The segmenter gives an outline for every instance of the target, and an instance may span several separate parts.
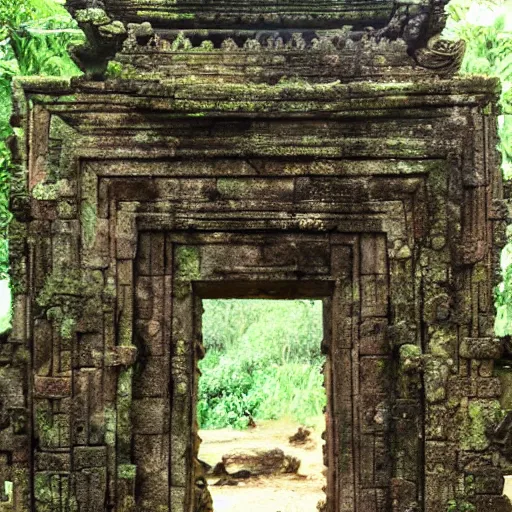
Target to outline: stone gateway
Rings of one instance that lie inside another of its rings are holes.
[[[445,0],[284,0],[166,0],[68,0],[68,7],[89,38],[72,52],[86,74],[77,79],[35,78],[16,80],[12,149],[19,169],[12,184],[11,266],[15,302],[13,330],[0,346],[0,512],[191,512],[202,501],[210,506],[196,469],[199,444],[195,414],[199,360],[203,354],[201,339],[202,298],[317,298],[324,302],[327,406],[326,418],[327,512],[511,512],[512,505],[502,494],[504,474],[512,472],[512,421],[499,401],[504,391],[495,365],[504,355],[504,343],[493,335],[493,289],[499,280],[499,250],[504,245],[507,216],[496,149],[497,81],[489,78],[456,76],[465,45],[440,38]]]

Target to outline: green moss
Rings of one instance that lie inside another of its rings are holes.
[[[135,480],[136,474],[136,470],[137,466],[132,464],[120,464],[118,467],[118,478],[123,479],[131,480]]]
[[[200,270],[200,255],[199,248],[195,246],[179,246],[176,251],[177,269],[177,276],[179,279],[188,281],[200,279],[201,275]]]
[[[49,447],[58,447],[59,433],[57,427],[53,423],[52,414],[50,410],[41,408],[37,408],[35,421],[36,425],[36,432],[42,446]]]
[[[117,78],[122,76],[123,69],[123,65],[119,62],[114,60],[110,60],[112,61],[109,61],[106,70],[106,77],[109,78]]]
[[[82,288],[81,272],[78,270],[72,270],[68,272],[54,272],[48,275],[46,279],[43,287],[35,301],[42,307],[49,307],[53,305],[55,296],[79,296]]]
[[[52,491],[51,489],[48,475],[45,473],[36,473],[34,480],[34,495],[36,500],[40,502],[46,503],[51,502],[52,498]]]
[[[56,183],[49,184],[39,183],[34,186],[31,192],[32,197],[38,200],[43,200],[47,201],[52,200],[57,200],[59,196],[59,185]]]
[[[37,304],[45,310],[47,318],[57,325],[63,339],[71,339],[74,334],[76,324],[82,316],[87,318],[92,317],[107,309],[104,295],[103,274],[99,271],[84,271],[62,268],[54,271],[48,275],[42,288],[36,299]]]
[[[141,79],[141,72],[131,64],[127,63],[123,63],[115,60],[112,60],[108,62],[106,70],[105,75],[107,79]],[[143,76],[144,79],[149,79],[150,77],[149,73],[144,73]]]
[[[124,496],[123,501],[123,502],[119,504],[119,512],[134,512],[135,510],[136,505],[135,500],[132,496]]]
[[[475,512],[476,510],[475,506],[471,503],[466,501],[452,500],[448,501],[446,511],[449,512]]]
[[[430,335],[429,344],[429,352],[434,356],[442,358],[449,358],[451,350],[455,340],[454,334],[448,330],[444,330],[441,326],[436,326],[435,331]]]
[[[60,326],[60,333],[63,340],[71,340],[73,337],[75,332],[76,324],[76,320],[73,318],[64,318],[61,323]]]
[[[176,13],[159,11],[156,15],[154,11],[146,11],[142,10],[137,12],[137,16],[146,19],[152,19],[157,18],[160,20],[174,21],[179,20],[190,20],[195,19],[195,13]]]
[[[127,368],[121,370],[118,377],[117,390],[117,451],[118,459],[121,464],[129,464],[131,456],[131,440],[132,436],[131,427],[132,384],[133,384],[133,368]]]
[[[200,51],[209,52],[214,51],[214,43],[208,40],[204,40],[206,41],[203,41],[198,49]]]
[[[217,189],[220,194],[229,198],[236,198],[241,197],[245,195],[249,192],[253,185],[253,181],[250,179],[224,178],[219,178],[217,181]]]
[[[94,244],[95,239],[96,235],[97,215],[97,210],[96,205],[85,201],[82,205],[81,216],[81,220],[83,240],[84,246],[87,248],[91,248]]]
[[[111,20],[104,10],[99,8],[89,8],[87,9],[80,9],[75,12],[75,18],[78,23],[91,23],[98,26],[101,25],[105,25],[110,24]]]
[[[115,21],[106,25],[102,25],[99,29],[100,34],[105,37],[110,38],[114,38],[114,37],[126,34],[126,29],[121,21]]]
[[[31,192],[31,196],[38,200],[52,201],[57,200],[64,194],[68,192],[67,191],[69,184],[68,180],[57,180],[59,181],[49,183],[45,182],[41,182],[36,184],[33,188]]]
[[[176,138],[172,137],[168,137],[164,134],[153,131],[146,130],[148,131],[140,131],[134,136],[134,140],[138,143],[146,144],[163,143],[161,142],[167,143],[171,142],[176,144],[180,141]]]
[[[57,208],[59,218],[64,219],[71,219],[75,217],[76,213],[75,207],[74,204],[69,201],[59,201]]]
[[[117,418],[116,419],[117,414],[116,410],[114,406],[107,406],[104,410],[105,432],[105,443],[110,446],[115,447],[116,438]]]
[[[503,412],[498,401],[492,400],[474,400],[469,403],[460,431],[460,444],[462,449],[466,450],[481,451],[487,449],[490,443],[486,433],[490,426],[497,425],[502,418]]]
[[[410,344],[405,344],[400,347],[400,367],[401,371],[406,373],[411,371],[418,370],[421,364],[421,357],[422,355],[421,348],[416,345]]]

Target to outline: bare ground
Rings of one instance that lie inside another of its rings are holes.
[[[323,418],[318,418],[316,429],[312,429],[313,445],[306,447],[294,447],[289,444],[288,438],[295,433],[300,425],[293,421],[285,420],[259,422],[256,428],[243,431],[225,429],[219,430],[201,431],[200,435],[203,440],[199,457],[213,466],[221,460],[223,454],[238,448],[262,448],[267,449],[280,448],[286,453],[300,458],[302,462],[297,475],[283,475],[267,477],[255,477],[239,483],[237,487],[227,486],[218,487],[212,486],[219,478],[209,479],[210,488],[214,502],[215,512],[315,512],[318,501],[325,498],[322,488],[326,481],[323,475],[322,446],[321,432],[323,428]],[[504,494],[512,498],[512,476],[507,476],[505,480]]]
[[[258,448],[267,449],[280,448],[287,454],[297,457],[302,461],[298,474],[253,477],[240,483],[236,486],[225,486],[217,487],[213,485],[219,479],[214,477],[209,480],[210,489],[213,499],[215,512],[315,512],[318,501],[325,498],[322,488],[325,484],[325,476],[321,473],[324,469],[322,457],[322,442],[321,435],[323,418],[319,418],[316,429],[310,429],[312,442],[306,446],[296,447],[289,444],[288,438],[294,434],[300,425],[290,420],[266,421],[257,422],[256,428],[240,431],[228,429],[201,431],[200,436],[203,440],[199,457],[213,466],[222,459],[222,455],[235,449],[244,448]]]

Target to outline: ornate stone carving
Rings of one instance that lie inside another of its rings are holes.
[[[441,39],[440,36],[435,36],[428,41],[426,48],[420,48],[414,51],[414,58],[419,65],[425,68],[433,70],[441,74],[452,74],[458,71],[463,60],[465,49],[465,41],[450,41]]]

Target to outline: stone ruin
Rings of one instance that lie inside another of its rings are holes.
[[[496,133],[498,82],[492,78],[456,76],[465,44],[441,39],[446,0],[160,0],[68,0],[67,6],[87,35],[87,43],[71,51],[86,74],[79,78],[19,78],[15,83],[12,149],[17,167],[12,186],[11,265],[15,300],[13,329],[0,345],[0,512],[193,512],[194,463],[198,448],[195,402],[201,344],[202,298],[318,298],[324,301],[327,406],[326,417],[327,512],[511,512],[512,506],[502,494],[504,474],[512,473],[512,421],[500,399],[504,390],[496,366],[507,355],[503,341],[494,336],[493,288],[500,281],[499,260],[508,214],[503,198]]]

